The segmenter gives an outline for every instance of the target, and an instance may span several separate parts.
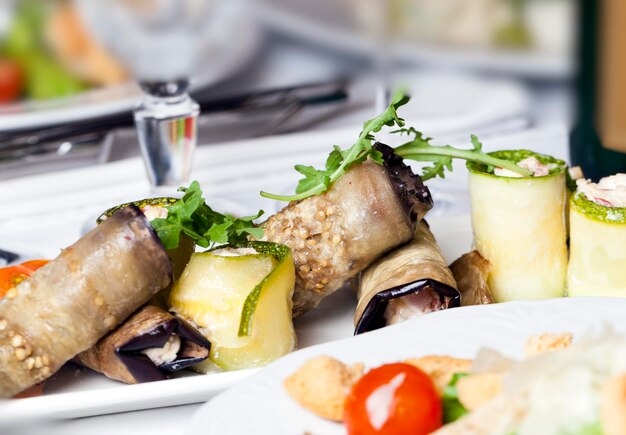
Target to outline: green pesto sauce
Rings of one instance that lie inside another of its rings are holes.
[[[468,161],[466,165],[471,172],[489,175],[499,178],[505,178],[513,180],[517,179],[538,178],[546,178],[555,175],[561,174],[565,172],[567,165],[564,161],[551,156],[538,153],[528,150],[521,149],[517,150],[501,150],[488,153],[488,155],[501,159],[510,161],[516,164],[525,159],[532,156],[536,158],[541,164],[548,164],[555,163],[557,166],[549,171],[549,175],[541,177],[501,177],[494,174],[495,167],[484,163]]]
[[[590,200],[583,193],[579,192],[572,196],[571,203],[572,207],[586,217],[601,222],[613,224],[626,224],[626,207],[607,207],[596,203]]]

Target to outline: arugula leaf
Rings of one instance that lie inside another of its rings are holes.
[[[467,373],[458,373],[453,375],[452,379],[445,388],[442,396],[443,416],[444,424],[453,422],[459,419],[468,413],[468,410],[462,405],[458,399],[458,394],[456,386],[459,379],[468,375]]]
[[[188,188],[180,187],[179,191],[185,192],[184,196],[168,207],[168,218],[158,218],[150,221],[166,249],[175,249],[179,244],[181,232],[193,239],[195,243],[202,247],[211,248],[217,245],[229,243],[236,244],[247,242],[249,234],[257,239],[263,237],[264,232],[262,228],[257,228],[253,221],[261,216],[264,212],[260,211],[255,215],[239,218],[226,214],[222,214],[210,208],[205,201],[198,181],[193,181]]]
[[[519,166],[513,161],[497,158],[487,154],[482,151],[482,144],[475,135],[471,135],[472,149],[461,149],[453,147],[449,145],[437,146],[430,144],[431,138],[426,137],[420,132],[411,127],[409,128],[402,128],[391,132],[394,133],[405,134],[414,136],[412,140],[398,147],[394,150],[395,154],[406,159],[422,162],[432,162],[433,166],[427,166],[423,168],[422,179],[424,181],[437,177],[445,178],[445,170],[453,171],[452,160],[456,158],[486,164],[488,168],[499,167],[504,168],[524,176],[531,176],[533,172]]]
[[[405,121],[397,115],[397,110],[408,102],[410,98],[402,92],[397,92],[386,110],[378,116],[365,122],[362,130],[355,144],[344,150],[335,145],[328,157],[324,169],[317,169],[311,166],[296,165],[295,169],[304,176],[299,182],[296,189],[296,194],[288,196],[277,195],[261,191],[261,196],[282,201],[292,201],[299,200],[325,192],[328,188],[348,170],[352,165],[362,163],[369,157],[374,161],[381,164],[382,160],[381,154],[372,149],[374,138],[373,133],[377,133],[385,126],[389,127],[396,126],[401,128],[405,126]]]

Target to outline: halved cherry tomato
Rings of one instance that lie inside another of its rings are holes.
[[[402,363],[384,365],[369,371],[353,386],[345,404],[344,421],[349,435],[400,435],[408,434],[415,435],[428,434],[442,426],[442,404],[437,391],[430,377],[414,366]]]
[[[49,262],[48,260],[31,260],[18,265],[0,268],[0,299],[4,297],[7,292],[32,275],[35,271]]]
[[[22,71],[18,63],[9,59],[0,59],[0,104],[4,103],[8,103],[15,100],[19,97],[22,88],[23,78]]]

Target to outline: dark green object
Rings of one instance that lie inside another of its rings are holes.
[[[602,2],[594,0],[580,0],[580,35],[578,51],[578,62],[579,68],[575,90],[576,121],[570,135],[570,157],[573,166],[581,166],[585,177],[596,181],[603,177],[618,173],[626,173],[626,153],[610,150],[604,147],[598,132],[596,122],[599,115],[599,104],[596,86],[601,79],[601,61],[600,33],[603,27],[600,21]],[[623,120],[626,122],[626,113]]]

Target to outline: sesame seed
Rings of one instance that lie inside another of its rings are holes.
[[[104,302],[105,302],[103,297],[99,295],[97,297],[96,295],[95,302],[96,306],[100,307],[103,306]]]
[[[2,319],[1,321],[0,319],[0,330],[5,330],[8,324],[6,320]]]
[[[45,377],[46,377],[50,376],[51,372],[50,368],[46,366],[41,369],[41,374]]]
[[[5,295],[5,297],[8,299],[14,299],[17,295],[17,290],[14,289],[16,288],[11,288]]]
[[[35,360],[31,357],[30,357],[25,360],[25,363],[28,370],[32,370],[34,366]]]
[[[26,350],[22,348],[19,348],[15,350],[15,356],[19,361],[23,361],[27,356],[26,354]]]
[[[23,339],[21,335],[17,334],[15,335],[14,335],[11,341],[11,345],[14,347],[20,347],[23,343]]]

